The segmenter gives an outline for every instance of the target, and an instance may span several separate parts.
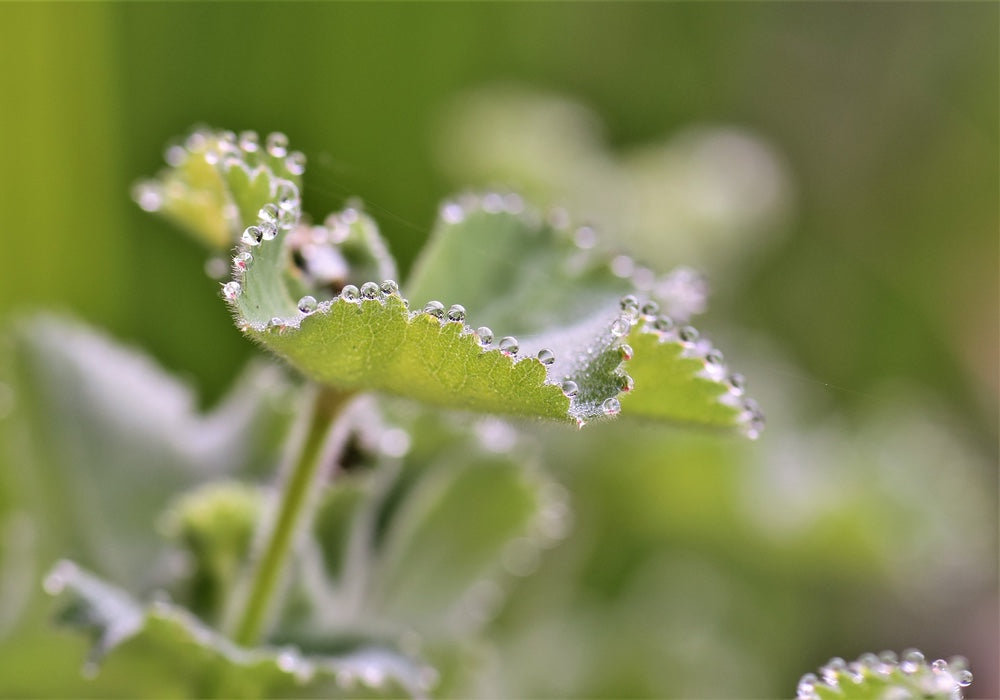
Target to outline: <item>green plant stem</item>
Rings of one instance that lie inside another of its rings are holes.
[[[317,388],[307,405],[304,430],[297,441],[297,447],[286,465],[276,507],[271,517],[263,522],[255,557],[248,568],[247,585],[236,598],[236,608],[230,618],[229,633],[238,644],[249,646],[258,642],[275,604],[275,596],[300,531],[311,519],[318,499],[314,497],[320,484],[327,476],[323,466],[332,467],[343,439],[335,421],[352,395]]]

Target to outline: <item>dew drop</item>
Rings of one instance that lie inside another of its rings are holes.
[[[555,355],[550,349],[544,348],[538,351],[537,356],[538,360],[544,365],[549,365],[553,364],[555,360]]]
[[[504,205],[503,196],[497,193],[488,193],[483,196],[481,205],[483,210],[484,211],[491,214],[498,214],[504,210]]]
[[[287,649],[279,653],[276,659],[276,664],[279,669],[287,673],[291,673],[297,666],[299,659],[298,654],[292,649]]]
[[[505,336],[499,342],[498,347],[505,355],[516,355],[519,349],[518,340],[512,336]]]
[[[475,332],[478,338],[480,344],[485,346],[492,343],[494,338],[493,331],[489,327],[481,326]]]
[[[879,657],[883,663],[894,665],[898,663],[898,658],[895,652],[890,650],[885,650],[880,653]],[[738,374],[735,374],[730,377],[730,385],[736,387],[735,380],[739,381],[738,389],[744,389],[745,381],[742,375]]]
[[[243,251],[234,256],[233,261],[233,266],[239,270],[244,271],[249,269],[253,262],[253,257],[249,252]]]
[[[242,287],[238,282],[230,281],[222,286],[223,297],[230,302],[234,302],[242,294]]]
[[[249,226],[244,231],[241,237],[243,243],[249,246],[256,246],[260,244],[263,237],[263,233],[259,227],[255,226]]]
[[[818,679],[816,675],[812,673],[807,673],[800,680],[797,687],[797,692],[800,697],[810,695],[815,691],[815,687],[818,681]]]
[[[189,134],[185,141],[185,147],[191,152],[200,152],[206,147],[208,136],[204,129],[199,129]]]
[[[627,334],[631,329],[631,321],[626,317],[622,316],[615,320],[612,324],[610,329],[611,333],[614,337],[621,337]]]
[[[731,389],[737,393],[741,393],[745,390],[746,384],[745,378],[742,374],[734,373],[728,377],[728,382]],[[883,652],[882,658],[886,661],[887,655],[891,656],[891,663],[896,663],[896,657],[894,653],[890,651]]]
[[[265,241],[274,239],[278,233],[277,227],[274,223],[265,221],[258,224],[258,227],[261,232],[262,238]]]
[[[634,355],[634,351],[632,347],[627,344],[622,344],[619,348],[621,355],[622,359],[626,361],[631,360]]]
[[[503,196],[503,205],[506,212],[513,214],[520,214],[524,209],[524,201],[522,197],[515,193],[509,193]]]
[[[297,307],[301,313],[310,314],[316,311],[318,304],[317,300],[312,295],[307,295],[298,300]]]
[[[868,652],[861,655],[858,659],[858,663],[863,669],[874,670],[879,664],[879,659],[875,654]]]
[[[717,349],[713,349],[706,354],[705,359],[708,364],[716,366],[722,365],[724,361],[724,357],[721,351]]]
[[[282,212],[290,213],[296,209],[298,204],[297,199],[297,192],[295,187],[291,182],[284,181],[279,186],[277,190],[277,204],[280,218]]]
[[[388,279],[383,281],[380,288],[382,292],[386,295],[398,295],[399,291],[399,286],[394,280]]]
[[[642,305],[641,312],[640,312],[643,319],[647,321],[653,321],[659,312],[659,305],[654,301],[649,301]]]
[[[268,324],[268,328],[273,330],[275,329],[280,332],[285,330],[285,321],[279,317],[273,317]]]
[[[584,251],[592,248],[597,244],[598,239],[596,231],[591,226],[582,226],[575,231],[573,235],[573,241],[576,246]]]
[[[255,131],[247,130],[249,131],[244,131],[239,134],[239,145],[240,149],[246,152],[255,152],[260,149],[259,136]]]
[[[943,672],[947,670],[948,666],[947,662],[943,659],[937,659],[932,662],[931,667],[932,671],[939,673]]]
[[[260,221],[274,224],[277,223],[279,212],[277,206],[273,203],[267,203],[259,210],[258,215]]]
[[[178,144],[171,144],[164,150],[164,159],[167,164],[172,167],[179,167],[186,161],[188,154],[184,147]]]
[[[612,259],[610,263],[610,269],[613,274],[620,278],[627,278],[633,273],[635,266],[634,262],[631,257],[624,255],[619,255]]]
[[[639,304],[638,300],[635,296],[630,294],[622,297],[620,300],[620,308],[625,315],[633,316],[639,311]]]
[[[901,671],[906,674],[913,674],[918,670],[925,660],[923,653],[915,649],[908,649],[903,652],[903,659],[900,665]]]
[[[441,219],[445,222],[452,225],[460,223],[465,219],[465,212],[462,206],[455,202],[447,202],[441,207],[440,214]]]
[[[426,303],[423,309],[423,312],[439,319],[443,319],[445,314],[444,306],[440,301],[432,300]]]
[[[284,158],[287,154],[288,138],[284,133],[278,132],[272,132],[266,137],[265,146],[268,153],[272,156],[278,158]]]
[[[963,687],[967,687],[971,684],[973,680],[973,676],[972,672],[966,669],[964,669],[959,671],[956,675],[956,680],[959,686]]]
[[[289,154],[285,160],[285,167],[292,175],[301,175],[305,172],[306,162],[306,156],[300,151],[294,151]]]
[[[378,299],[381,291],[379,285],[374,282],[365,282],[360,289],[360,294],[363,299],[372,300]]]
[[[626,374],[621,376],[620,381],[620,391],[624,393],[630,393],[634,388],[634,380],[631,376]]]
[[[683,343],[694,343],[699,338],[699,332],[693,326],[683,326],[678,332],[678,336]]]
[[[566,380],[561,384],[561,388],[564,394],[568,397],[572,397],[576,396],[579,390],[577,383],[571,380]]]
[[[343,287],[340,296],[344,301],[353,302],[357,301],[359,297],[359,291],[356,286],[348,284]]]
[[[454,304],[448,309],[447,316],[448,320],[452,322],[464,322],[466,315],[466,310],[462,305]]]
[[[619,414],[621,410],[621,406],[620,401],[616,398],[612,397],[605,400],[602,404],[601,409],[604,414],[608,416],[614,416]]]
[[[138,204],[141,209],[148,212],[156,212],[162,207],[164,198],[161,189],[157,184],[149,182],[145,182],[137,184],[132,192],[134,201]]]
[[[661,334],[664,334],[670,331],[674,325],[673,321],[670,317],[664,316],[659,316],[653,323],[654,330]]]

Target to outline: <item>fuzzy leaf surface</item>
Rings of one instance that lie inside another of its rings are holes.
[[[119,673],[133,678],[130,694],[145,697],[184,696],[269,697],[420,697],[427,694],[427,668],[390,649],[372,647],[360,648],[338,655],[304,655],[293,647],[246,649],[233,644],[183,609],[162,601],[145,606],[122,591],[68,561],[60,562],[46,579],[48,592],[61,595],[67,600],[59,619],[65,624],[89,631],[94,641],[86,667],[113,683]],[[143,687],[135,687],[134,667],[145,666],[151,671],[144,678]]]
[[[278,445],[289,419],[285,381],[273,367],[259,366],[247,372],[215,408],[200,412],[195,392],[153,362],[147,355],[122,345],[80,324],[62,318],[45,316],[22,320],[10,333],[10,378],[17,401],[12,436],[20,436],[2,447],[12,450],[20,498],[50,516],[38,529],[45,537],[37,546],[47,558],[70,551],[88,566],[132,589],[151,584],[163,571],[155,517],[176,493],[224,476],[258,471],[277,460]]]

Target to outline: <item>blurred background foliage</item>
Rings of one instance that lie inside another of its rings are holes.
[[[89,4],[20,3],[0,5],[0,122],[6,135],[0,174],[6,220],[0,257],[0,311],[3,321],[36,308],[63,310],[147,350],[168,369],[195,384],[206,407],[218,400],[257,351],[234,329],[199,247],[129,201],[130,183],[160,168],[163,144],[197,122],[234,129],[282,130],[310,159],[305,181],[305,208],[318,218],[358,195],[378,221],[405,271],[419,250],[442,197],[470,183],[518,184],[543,203],[560,202],[592,217],[640,259],[699,265],[713,285],[710,313],[699,322],[747,375],[771,420],[759,443],[622,422],[574,434],[538,432],[552,471],[571,493],[576,530],[515,586],[492,626],[495,648],[481,657],[480,691],[505,696],[771,696],[792,693],[797,676],[833,656],[918,645],[931,655],[966,654],[976,675],[972,696],[997,695],[998,115],[998,6],[984,3],[792,4]],[[82,641],[47,632],[45,604],[28,595],[0,601],[0,693],[73,694]],[[5,589],[36,585],[15,575],[32,548],[25,536],[62,513],[32,511],[15,478],[0,480],[0,563]],[[745,194],[731,216],[701,225],[682,211],[700,191],[687,173]],[[680,196],[664,213],[622,203],[644,182],[657,203],[656,176],[671,167]],[[541,105],[543,145],[563,150],[500,161],[517,150],[504,139],[534,134],[522,120],[531,105]],[[16,399],[0,384],[0,420]],[[57,535],[45,536],[44,557],[59,555]],[[706,133],[731,139],[701,151]]]

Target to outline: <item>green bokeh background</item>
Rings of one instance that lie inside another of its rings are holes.
[[[714,298],[709,324],[722,340],[733,325],[769,337],[801,370],[789,379],[816,413],[841,411],[850,424],[859,406],[880,402],[887,381],[911,385],[953,419],[991,470],[987,483],[996,486],[998,307],[998,7],[993,3],[738,4],[248,3],[0,4],[0,126],[5,137],[0,164],[0,201],[4,202],[0,254],[0,316],[42,307],[65,310],[151,351],[164,365],[201,386],[206,404],[220,394],[255,350],[238,334],[203,267],[204,251],[134,205],[127,196],[131,182],[160,168],[163,143],[198,122],[235,129],[282,130],[310,159],[305,188],[306,209],[320,217],[354,194],[364,198],[405,270],[426,238],[438,201],[453,188],[437,167],[432,146],[444,107],[461,91],[502,80],[573,95],[602,116],[610,143],[622,147],[662,137],[693,123],[739,124],[761,134],[785,157],[797,201],[786,238],[753,270],[736,294]],[[996,680],[995,669],[976,669],[981,678]]]

